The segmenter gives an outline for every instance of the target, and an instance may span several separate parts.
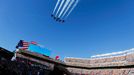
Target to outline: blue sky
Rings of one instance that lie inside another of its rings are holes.
[[[15,48],[17,42],[21,39],[28,41],[35,41],[43,45],[47,48],[49,48],[52,52],[52,57],[56,56],[57,55],[61,56],[61,58],[63,58],[67,56],[72,57],[82,57],[87,58],[91,56],[92,55],[106,53],[124,50],[132,48],[134,48],[134,0],[81,0],[78,5],[68,18],[66,22],[62,24],[56,22],[50,17],[51,13],[54,8],[56,1],[57,0],[0,0],[0,46],[10,50],[13,51]]]

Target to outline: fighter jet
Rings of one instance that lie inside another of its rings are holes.
[[[54,17],[53,13],[52,15],[51,13],[51,17]]]
[[[76,6],[78,4],[79,0],[58,0],[52,14],[51,15],[52,18],[56,21],[62,23],[64,23],[67,18]]]
[[[65,21],[61,19],[59,21],[60,23],[64,23]]]
[[[55,17],[52,13],[51,16],[51,18],[52,16],[54,20],[64,23],[65,21],[60,19],[60,18]]]

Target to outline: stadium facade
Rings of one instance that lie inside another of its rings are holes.
[[[45,48],[43,48],[38,44],[35,42],[28,42],[21,40],[20,41],[16,47],[16,50],[13,52],[11,52],[5,49],[0,47],[0,75],[7,75],[7,72],[9,72],[9,74],[8,75],[134,75],[134,48],[127,50],[116,52],[109,53],[96,55],[92,56],[89,58],[80,58],[68,57],[64,58],[64,61],[58,60],[60,59],[55,59],[50,57],[51,51]]]
[[[41,47],[40,45],[35,42],[27,42],[23,40],[20,40],[16,47],[16,50],[14,52],[10,52],[10,51],[0,47],[0,75],[73,75],[66,69],[65,64],[63,61],[53,58],[50,57],[51,51],[50,51],[46,48]]]
[[[78,75],[82,74],[85,75],[134,75],[134,48],[131,49],[123,51],[109,53],[96,55],[92,56],[89,58],[80,58],[68,57],[64,59],[64,60],[66,64],[71,66],[72,67],[68,67],[68,70],[72,73]]]

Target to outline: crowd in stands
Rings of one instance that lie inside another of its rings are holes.
[[[13,61],[0,60],[0,75],[28,75],[28,70],[27,72],[28,66],[22,63],[14,62],[16,61],[12,62]]]
[[[73,68],[68,68],[70,72],[71,72],[75,75],[134,75],[134,68],[120,69],[100,69],[96,70],[98,69],[94,70],[81,69]]]
[[[44,66],[35,62],[33,63],[35,64],[29,64],[31,63],[27,64],[29,63],[24,63],[25,61],[24,59],[24,62],[13,61],[5,60],[0,60],[0,75],[72,75],[65,67],[58,65],[54,66],[54,69],[52,71],[46,68],[47,66],[44,65]]]
[[[119,55],[115,55],[116,54],[115,52],[114,55],[109,55],[111,54],[100,55],[100,58],[98,54],[97,57],[85,58],[65,58],[65,62],[67,65],[76,66],[89,68],[104,67],[116,67],[125,66],[129,66],[134,65],[134,49],[132,49],[129,51],[119,52],[123,54],[119,54],[118,52]],[[67,69],[71,71],[70,72],[77,74],[76,75],[80,74],[89,75],[128,75],[128,72],[131,75],[130,73],[130,72],[133,73],[132,75],[134,75],[134,69],[134,68],[126,69],[105,69],[91,70],[87,70],[75,68],[69,68]]]
[[[0,75],[71,75],[71,74],[64,66],[60,66],[60,63],[59,65],[55,65],[46,61],[38,59],[39,58],[35,57],[36,58],[28,56],[22,54],[16,53],[18,54],[15,54],[13,58],[12,59],[12,60],[8,58],[12,58],[11,57],[7,58],[4,58],[6,57],[0,54]]]
[[[121,55],[117,56],[119,55],[115,56],[108,56],[104,57],[100,58],[102,57],[98,58],[85,58],[87,59],[83,58],[65,58],[65,60],[66,64],[78,66],[93,67],[103,67],[107,66],[105,67],[110,66],[118,66],[133,65],[134,63],[134,53],[129,53]]]
[[[129,65],[133,64],[133,58],[130,57],[129,59],[127,56],[117,56],[115,57],[106,58],[102,58],[88,59],[82,59],[68,58],[64,60],[66,60],[66,64],[78,66],[85,66],[88,67],[86,66],[91,67],[99,67],[112,66],[120,66]],[[132,56],[134,56],[133,54]]]

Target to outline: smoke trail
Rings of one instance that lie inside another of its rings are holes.
[[[63,18],[71,6],[74,2],[74,0],[71,1],[71,0],[70,1],[68,5],[61,18]]]
[[[61,8],[65,0],[62,0],[62,1],[58,9],[58,11],[57,11],[55,16],[57,16],[57,15]]]
[[[53,13],[54,15],[55,11],[57,8],[60,2],[60,0],[58,0],[55,7],[53,11]]]
[[[74,0],[76,1],[72,8],[69,12],[65,18],[66,19],[70,14],[76,6],[78,4],[79,0]]]
[[[58,17],[60,17],[65,10],[65,9],[69,3],[70,1],[71,0],[67,0],[60,13]]]

